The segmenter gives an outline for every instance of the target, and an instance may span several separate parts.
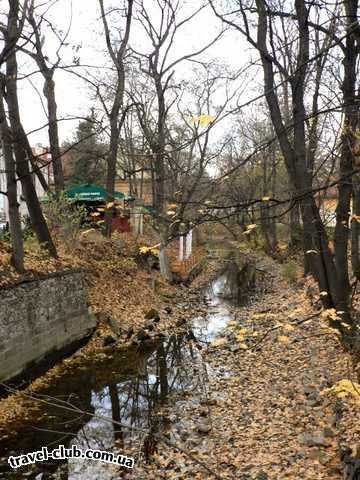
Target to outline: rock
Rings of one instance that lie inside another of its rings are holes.
[[[176,326],[178,326],[178,327],[183,325],[186,324],[186,319],[184,318],[180,318],[178,321],[177,319]]]
[[[156,333],[155,336],[156,339],[162,339],[166,338],[166,335],[164,333],[160,332],[158,333]]]
[[[172,313],[172,308],[170,306],[166,306],[164,309],[165,313],[170,314]]]
[[[211,399],[211,398],[209,399],[205,399],[200,401],[200,404],[202,405],[206,405],[213,406],[218,404],[216,403],[218,403],[216,399]]]
[[[132,336],[134,333],[134,329],[131,327],[127,332],[126,336],[126,340],[129,340]]]
[[[268,480],[269,477],[268,476],[265,472],[262,471],[258,473],[256,477],[257,480]]]
[[[330,444],[329,440],[326,439],[324,435],[320,434],[318,434],[312,435],[308,433],[304,433],[299,436],[299,442],[301,445],[310,446],[319,446],[328,447]]]
[[[196,428],[199,433],[208,434],[211,430],[211,425],[207,423],[203,422],[196,424]]]
[[[103,345],[104,347],[112,345],[116,343],[117,342],[116,338],[111,335],[106,335],[103,340]]]
[[[143,329],[142,329],[138,332],[137,337],[137,339],[141,341],[142,341],[146,340],[150,338],[150,335]]]
[[[148,323],[145,325],[145,329],[151,331],[153,331],[155,327],[154,327],[153,323]]]
[[[324,427],[323,432],[324,437],[329,438],[334,438],[336,435],[334,431],[329,427]]]
[[[153,320],[157,319],[160,320],[160,318],[158,310],[154,309],[149,309],[151,310],[147,311],[144,318],[148,320]]]
[[[307,400],[306,404],[311,407],[315,407],[320,405],[321,404],[321,400],[319,399],[310,399],[308,400]]]
[[[322,450],[317,449],[310,452],[309,457],[310,458],[314,460],[317,460],[320,464],[325,465],[331,461],[331,456],[322,451]]]
[[[306,384],[308,385],[304,385],[304,390],[305,396],[306,394],[308,396],[312,394],[316,391],[316,387],[315,386],[311,384]]]
[[[118,336],[119,336],[121,332],[118,322],[110,317],[107,320],[107,322],[110,327],[114,333]]]
[[[236,353],[240,351],[240,347],[237,345],[231,345],[229,348],[229,349],[232,353]]]

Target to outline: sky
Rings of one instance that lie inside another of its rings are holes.
[[[80,63],[95,67],[106,67],[109,63],[102,28],[102,24],[97,0],[58,0],[52,7],[47,16],[59,28],[66,31],[71,23],[68,41],[69,45],[61,51],[63,65],[72,63],[73,50],[71,46],[78,45],[82,46],[79,51]],[[87,115],[94,103],[89,85],[72,74],[58,69],[55,78],[59,118],[83,117]],[[173,59],[200,48],[216,36],[222,26],[210,9],[206,8],[196,18],[182,28],[174,44]],[[19,90],[22,119],[27,132],[31,132],[46,124],[42,92],[42,78],[40,74],[34,74],[19,82]],[[227,33],[201,58],[216,58],[230,67],[236,70],[249,61],[250,55],[248,46],[238,33],[232,31]],[[138,23],[134,20],[130,42],[138,51],[145,52],[149,49],[148,41]],[[78,120],[62,120],[59,124],[59,132],[61,142],[73,136]],[[23,54],[19,54],[19,72],[26,75],[36,70],[33,60]],[[48,144],[46,128],[29,135],[32,144],[40,143],[44,145]],[[53,35],[46,34],[44,46],[51,59],[58,43]],[[177,69],[177,77],[188,78],[194,65],[190,62],[183,62]],[[186,1],[183,14],[193,10],[197,2]],[[75,70],[86,76],[95,70],[92,68]],[[105,0],[105,7],[110,6],[110,0]],[[145,0],[145,5],[151,4],[153,0]],[[156,16],[156,11],[152,9],[151,14]],[[254,87],[254,78],[251,83]]]

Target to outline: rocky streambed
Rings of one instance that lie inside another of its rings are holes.
[[[14,431],[5,433],[0,439],[0,451],[1,455],[0,476],[5,479],[27,478],[41,480],[56,478],[67,479],[93,479],[134,478],[134,471],[128,471],[122,467],[100,462],[74,459],[40,462],[14,470],[9,467],[7,460],[9,456],[17,456],[46,447],[50,450],[62,445],[67,449],[74,445],[84,450],[88,448],[123,454],[135,458],[135,478],[149,478],[142,468],[168,442],[186,449],[195,447],[212,428],[206,413],[210,403],[215,400],[207,397],[207,385],[211,377],[224,374],[223,369],[211,369],[204,360],[202,353],[232,319],[232,304],[246,301],[245,291],[253,284],[253,278],[241,291],[236,283],[243,280],[245,272],[229,262],[218,276],[205,288],[188,293],[186,298],[176,306],[184,311],[185,319],[191,311],[193,316],[191,323],[185,321],[176,334],[167,337],[159,335],[151,340],[151,333],[140,339],[138,334],[130,347],[120,349],[111,345],[110,338],[108,347],[92,361],[69,370],[69,374],[53,378],[51,383],[39,394],[26,389],[21,400],[26,409],[26,418],[17,417],[15,404],[12,421]],[[198,415],[188,418],[189,406],[198,408]],[[184,465],[181,474],[190,474],[191,469]],[[196,466],[204,472],[201,462]],[[170,308],[165,314],[171,314]]]

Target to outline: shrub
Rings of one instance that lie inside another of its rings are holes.
[[[86,211],[84,207],[76,205],[73,200],[66,197],[64,193],[62,193],[58,196],[52,195],[49,194],[49,200],[43,209],[51,234],[59,239],[65,246],[69,250],[73,248],[76,242],[80,227],[86,216]]]
[[[281,266],[281,274],[284,280],[285,280],[289,283],[292,284],[296,282],[298,278],[298,267],[295,261],[287,261],[289,262],[285,263]]]

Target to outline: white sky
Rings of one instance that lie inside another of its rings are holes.
[[[97,0],[59,0],[51,9],[49,16],[62,30],[67,30],[71,17],[72,22],[69,40],[69,44],[82,44],[79,52],[80,63],[101,67],[109,65],[105,49],[105,38],[101,35],[102,29],[102,24]],[[58,110],[59,117],[71,117],[86,116],[92,105],[90,98],[91,92],[87,83],[70,74],[59,70],[55,75]],[[180,31],[174,46],[174,58],[193,51],[208,43],[219,32],[220,24],[208,7]],[[40,74],[30,76],[30,80],[24,80],[20,82],[20,98],[21,112],[24,125],[28,132],[38,128],[46,123],[46,118],[38,94],[30,83],[36,86],[38,91],[42,93],[42,78]],[[238,68],[248,62],[250,57],[248,46],[238,33],[232,31],[228,33],[206,54],[206,58],[216,58],[226,63],[232,68]],[[130,43],[142,52],[146,52],[149,46],[138,24],[134,20]],[[62,121],[59,125],[60,141],[71,137],[76,127],[77,121]],[[20,53],[19,58],[19,73],[28,73],[34,70],[34,62]],[[32,145],[38,142],[48,144],[46,128],[30,136]],[[183,62],[177,70],[177,76],[188,77],[194,65],[190,62]],[[57,44],[51,36],[46,36],[45,45],[51,58]],[[70,46],[62,50],[63,64],[72,63],[72,50]],[[187,1],[185,7],[185,12],[193,9],[198,2],[191,2]],[[252,86],[256,88],[262,82],[260,78],[252,82]],[[105,0],[105,7],[110,6],[110,0]],[[254,96],[254,90],[249,96]]]

